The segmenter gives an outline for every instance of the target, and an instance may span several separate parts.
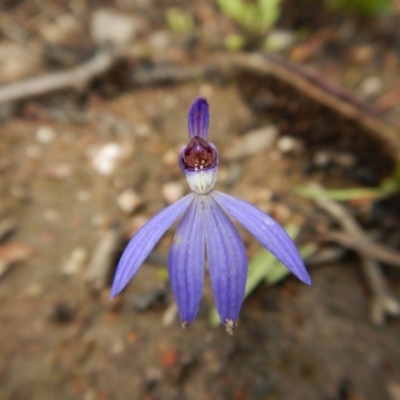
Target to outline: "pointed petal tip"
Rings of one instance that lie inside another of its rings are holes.
[[[114,283],[113,286],[111,288],[109,298],[111,300],[115,298],[120,293],[122,289],[118,288]]]
[[[311,275],[306,274],[308,275],[303,275],[300,279],[302,282],[310,286],[312,285],[312,280],[310,276]]]
[[[297,260],[298,261],[299,259],[302,263],[296,262],[298,263],[285,264],[285,265],[293,275],[294,275],[302,282],[307,285],[311,286],[312,284],[312,280],[305,266],[301,260],[300,255],[297,256],[299,256]]]
[[[302,282],[307,285],[311,286],[312,284],[312,280],[302,259],[299,253],[297,253],[297,262],[293,263],[290,266],[286,265],[287,268]]]
[[[213,192],[212,195],[222,208],[242,225],[269,251],[280,261],[300,280],[306,284],[311,286],[311,279],[304,264],[295,244],[283,227],[262,211],[251,204],[232,196],[217,192]]]
[[[226,319],[225,322],[224,326],[226,330],[227,333],[232,336],[234,331],[237,327],[238,325],[237,321],[234,321],[230,319]]]

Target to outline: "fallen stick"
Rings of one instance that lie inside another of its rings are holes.
[[[266,56],[256,53],[250,54],[236,53],[238,54],[230,53],[221,57],[220,63],[228,67],[229,65],[263,75],[272,76],[289,85],[295,88],[309,97],[333,110],[347,118],[355,121],[373,133],[378,137],[384,139],[396,156],[400,150],[400,141],[398,137],[400,128],[389,122],[384,118],[378,108],[371,105],[367,105],[365,101],[351,93],[343,89],[324,78],[320,74],[313,72],[301,65],[293,63],[280,57],[274,56]]]
[[[381,326],[385,323],[385,315],[396,316],[400,315],[400,302],[391,294],[381,270],[379,264],[366,258],[363,258],[363,269],[371,289],[373,297],[371,301],[371,321],[377,326]]]
[[[400,253],[372,241],[357,222],[348,210],[340,204],[324,198],[316,199],[317,204],[331,215],[342,228],[344,232],[336,232],[328,234],[327,238],[355,251],[361,257],[364,272],[372,293],[371,308],[371,320],[374,325],[381,326],[384,324],[386,315],[396,316],[400,315],[400,303],[391,293],[387,285],[377,260],[396,266],[400,266]]]
[[[17,225],[15,221],[9,218],[10,219],[6,219],[0,222],[0,242],[1,242],[12,233],[14,232],[14,231],[17,227]]]
[[[296,64],[277,56],[267,56],[257,53],[226,53],[213,57],[210,62],[201,65],[189,66],[158,66],[133,69],[128,85],[136,86],[151,85],[167,83],[178,83],[206,77],[210,75],[224,77],[234,76],[238,69],[273,77],[293,87],[317,102],[324,105],[347,118],[352,119],[379,137],[384,139],[396,156],[400,151],[399,128],[384,119],[378,108],[367,104],[361,99],[324,78],[320,74],[313,72],[301,65]],[[100,76],[112,68],[118,60],[125,59],[130,56],[122,49],[107,49],[98,52],[94,57],[81,65],[66,71],[46,75],[6,85],[0,87],[0,106],[33,97],[69,88],[81,89],[96,77]]]
[[[342,227],[343,231],[330,232],[327,236],[328,239],[340,244],[355,251],[362,256],[368,259],[389,264],[396,267],[400,267],[400,252],[389,248],[370,239],[368,235],[364,232],[359,224],[355,220],[348,210],[338,203],[324,198],[316,199],[317,204],[331,215],[339,224]]]
[[[21,100],[50,93],[68,88],[82,89],[86,85],[93,79],[103,74],[111,68],[120,57],[120,53],[111,49],[100,51],[89,60],[81,65],[66,71],[54,73],[32,78],[26,80],[5,85],[0,87],[0,105],[10,103]]]
[[[111,228],[104,232],[95,247],[83,280],[91,291],[98,292],[106,287],[116,264],[116,258],[122,246],[122,239],[119,229]]]

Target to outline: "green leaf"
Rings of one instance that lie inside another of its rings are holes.
[[[259,14],[261,17],[261,23],[263,30],[268,31],[278,20],[280,15],[280,11],[281,1],[279,0],[259,0]]]
[[[386,179],[378,188],[368,188],[364,187],[344,189],[329,189],[310,187],[306,187],[304,186],[296,188],[296,192],[300,195],[312,199],[325,198],[338,201],[355,200],[376,200],[385,198],[400,190],[400,183],[392,179]]]
[[[251,260],[249,264],[248,276],[247,278],[245,292],[245,298],[266,278],[277,262],[276,258],[269,252],[266,249],[262,248]]]
[[[245,39],[242,35],[236,34],[230,34],[225,37],[224,43],[225,41],[225,45],[228,50],[235,51],[242,50],[245,44]]]
[[[218,0],[218,4],[219,6],[226,15],[237,21],[239,20],[241,15],[243,11],[243,2],[239,0]]]
[[[211,326],[215,328],[220,326],[221,324],[220,318],[217,311],[215,307],[214,307],[209,314],[209,315],[208,319]]]
[[[181,9],[173,7],[171,7],[166,10],[166,18],[169,28],[173,31],[177,33],[185,33],[190,31],[194,28],[194,23],[192,15],[185,11]]]
[[[258,2],[251,3],[244,0],[217,0],[219,6],[224,13],[236,22],[244,29],[253,34],[260,35],[267,33],[270,28],[275,24],[280,14],[280,7],[281,3],[280,0],[258,0]]]
[[[371,16],[375,16],[377,14],[385,12],[394,12],[393,1],[391,0],[325,0],[326,6],[338,11],[343,12],[362,14]]]

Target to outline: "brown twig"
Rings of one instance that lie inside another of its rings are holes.
[[[370,284],[373,295],[371,302],[371,319],[374,324],[381,327],[385,321],[385,315],[397,316],[400,315],[400,303],[390,292],[388,288],[384,277],[380,268],[379,264],[372,260],[363,257],[363,268],[367,279]]]
[[[225,77],[233,74],[239,69],[274,77],[293,87],[323,105],[352,120],[356,120],[359,124],[385,140],[396,155],[400,152],[400,141],[398,137],[399,129],[384,119],[376,107],[369,106],[361,99],[301,65],[297,64],[276,56],[265,56],[258,53],[226,53],[212,58],[210,62],[202,65],[188,66],[159,66],[143,69],[137,67],[132,71],[131,81],[127,84],[138,85],[150,85],[166,83],[177,83],[195,79],[203,78],[211,74]],[[107,49],[98,52],[93,58],[79,66],[69,70],[34,78],[0,87],[0,105],[9,104],[16,101],[68,88],[81,88],[92,80],[108,71],[118,60],[129,57],[123,49]]]
[[[49,74],[6,85],[0,87],[0,106],[9,103],[69,88],[73,88],[80,89],[90,82],[94,78],[103,74],[114,65],[121,55],[121,52],[110,49],[100,51],[89,60],[81,65],[66,71]]]
[[[357,222],[348,210],[340,204],[324,198],[316,199],[317,204],[331,215],[342,228],[344,232],[336,232],[328,234],[327,238],[343,245],[357,252],[362,259],[363,267],[365,274],[373,295],[371,306],[371,321],[376,325],[381,326],[384,322],[386,314],[395,316],[400,315],[400,302],[390,293],[379,265],[378,261],[384,262],[399,267],[400,265],[400,253],[372,241]]]
[[[273,76],[298,90],[319,103],[326,106],[347,118],[354,120],[380,138],[382,138],[391,146],[396,157],[400,151],[400,141],[398,137],[399,129],[393,124],[385,120],[382,116],[377,107],[367,105],[363,100],[325,79],[320,75],[302,66],[275,56],[269,56],[267,57],[257,53],[251,54],[230,54],[222,56],[219,62],[227,66],[229,65],[256,73]]]
[[[115,265],[117,255],[119,250],[121,249],[122,241],[121,235],[119,230],[115,228],[111,228],[104,232],[95,247],[88,267],[84,276],[84,280],[89,289],[95,292],[99,292],[107,286],[109,278]]]
[[[339,232],[331,232],[328,236],[329,239],[335,242],[353,250],[367,258],[380,262],[383,262],[391,265],[395,267],[400,267],[400,253],[381,244],[374,242],[364,234],[363,235],[345,232]]]
[[[10,219],[6,219],[0,222],[0,242],[1,242],[7,237],[16,229],[17,225],[15,221],[13,219],[9,218]]]
[[[324,198],[320,198],[316,200],[317,204],[331,215],[339,224],[342,227],[343,231],[332,232],[327,235],[329,239],[353,250],[364,257],[379,262],[383,262],[400,268],[400,252],[390,249],[383,245],[372,241],[355,220],[349,211],[344,207],[338,203]]]
[[[210,74],[215,74],[226,77],[234,74],[237,69],[244,70],[267,76],[272,76],[295,88],[309,97],[333,110],[347,118],[354,120],[377,136],[384,139],[396,156],[400,151],[400,142],[398,138],[399,128],[384,119],[381,109],[367,103],[353,93],[340,87],[314,71],[299,64],[294,63],[277,56],[267,56],[256,53],[226,53],[213,58],[209,63],[197,67],[157,66],[152,69],[133,71],[132,82],[142,84],[168,83],[179,82],[206,76]]]

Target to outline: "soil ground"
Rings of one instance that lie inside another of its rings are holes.
[[[390,317],[380,329],[370,323],[370,289],[365,281],[358,258],[350,252],[338,260],[310,268],[314,285],[307,287],[291,276],[275,286],[260,285],[244,302],[238,329],[231,338],[222,328],[211,328],[208,315],[214,304],[208,278],[197,321],[184,331],[177,318],[166,323],[166,313],[174,310],[164,264],[173,232],[169,232],[156,248],[149,263],[143,266],[119,299],[109,302],[109,280],[100,290],[92,291],[85,282],[89,258],[106,231],[122,232],[125,242],[141,223],[163,208],[176,191],[182,195],[189,190],[177,163],[180,146],[187,141],[186,114],[195,96],[202,94],[209,100],[211,116],[210,137],[221,153],[220,178],[216,188],[254,203],[284,224],[291,221],[302,228],[298,243],[312,242],[322,246],[319,235],[333,224],[313,202],[296,195],[295,187],[316,181],[328,187],[374,186],[391,173],[394,163],[384,145],[357,124],[318,104],[275,79],[264,79],[248,73],[227,79],[222,76],[176,84],[132,88],[111,74],[80,93],[68,91],[25,101],[5,116],[0,128],[0,222],[12,217],[18,228],[0,244],[0,257],[13,251],[28,255],[0,278],[0,399],[25,400],[191,399],[342,400],[395,400],[400,398],[400,319]],[[223,49],[223,36],[241,30],[210,2],[176,2],[172,5],[193,15],[193,32],[182,34],[174,32],[163,17],[171,2],[143,0],[139,1],[57,2],[10,0],[0,6],[0,54],[8,54],[17,61],[15,68],[4,69],[2,83],[43,74],[83,62],[95,49],[89,33],[89,19],[100,6],[133,17],[139,27],[132,53],[147,55],[146,63],[192,65],[206,60]],[[278,26],[303,37],[283,55],[313,68],[327,78],[359,94],[371,103],[399,83],[400,53],[399,14],[368,18],[326,11],[319,2],[285,0]],[[352,208],[367,229],[398,247],[399,199],[394,198],[373,205],[361,203]],[[297,150],[284,154],[277,140],[268,148],[234,162],[227,156],[234,143],[265,124],[275,126],[282,136],[294,138]],[[96,153],[110,143],[123,150],[110,174],[103,176],[93,164]],[[128,188],[140,196],[140,205],[130,216],[120,210],[117,199]],[[317,166],[314,159],[323,152],[345,155],[353,162]],[[383,269],[391,291],[400,299],[400,275],[392,266]],[[246,232],[242,231],[250,260],[260,247]],[[366,80],[371,77],[381,85],[374,95],[365,92]],[[162,293],[142,311],[138,311],[137,303],[152,294]],[[386,117],[399,120],[400,106],[394,103]],[[83,253],[81,263],[72,256]]]

